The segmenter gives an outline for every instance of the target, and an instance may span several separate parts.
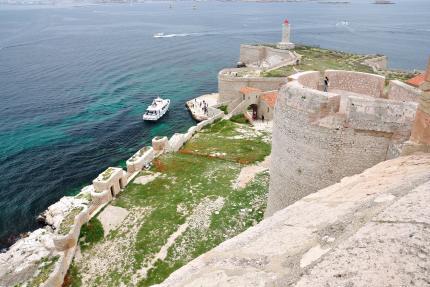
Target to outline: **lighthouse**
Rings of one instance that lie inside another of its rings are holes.
[[[294,49],[294,44],[290,42],[290,24],[288,20],[289,19],[285,19],[282,25],[282,41],[277,44],[277,47],[280,49]]]

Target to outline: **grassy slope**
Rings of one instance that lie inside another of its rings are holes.
[[[131,210],[138,208],[148,208],[152,211],[147,213],[140,219],[142,223],[133,242],[129,242],[131,255],[124,259],[122,266],[113,266],[90,282],[89,286],[118,286],[120,282],[131,286],[131,279],[141,267],[146,266],[167,240],[192,213],[196,206],[204,200],[220,198],[224,198],[224,206],[210,217],[210,224],[208,228],[187,228],[168,251],[166,259],[156,263],[154,268],[150,270],[146,279],[139,279],[139,286],[147,286],[164,280],[170,273],[199,255],[209,250],[228,238],[236,235],[262,219],[268,187],[269,173],[260,173],[245,189],[233,190],[232,185],[244,164],[250,164],[263,159],[271,152],[266,134],[255,131],[248,126],[227,121],[220,121],[204,129],[191,139],[179,153],[166,154],[155,160],[152,172],[158,172],[162,175],[146,185],[130,184],[112,204]],[[127,232],[123,230],[121,232],[113,231],[103,240],[112,240],[127,236]],[[78,272],[74,271],[76,277],[85,272],[85,267],[75,263]],[[92,247],[90,246],[82,252],[91,252]]]
[[[290,66],[282,67],[278,69],[263,73],[263,76],[268,77],[283,77],[291,75],[299,71],[311,71],[309,70],[323,71],[327,69],[331,69],[348,70],[371,73],[374,73],[372,69],[368,66],[361,64],[369,56],[349,53],[325,49],[306,46],[296,46],[295,51],[303,56],[301,64],[294,66]],[[387,71],[385,74],[388,80],[393,79],[406,80],[414,76],[414,74],[399,72]]]

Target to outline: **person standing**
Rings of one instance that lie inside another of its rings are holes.
[[[327,76],[326,76],[324,80],[324,92],[328,92],[329,80]]]

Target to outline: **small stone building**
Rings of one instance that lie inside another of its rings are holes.
[[[243,107],[244,107],[245,116],[251,120],[272,120],[274,108],[278,94],[278,91],[268,91],[264,92],[260,89],[249,87],[244,87],[239,90],[243,98],[241,98],[244,103]]]

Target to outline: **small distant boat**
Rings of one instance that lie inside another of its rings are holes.
[[[374,3],[375,4],[395,4],[394,2],[387,0],[375,0]]]
[[[168,111],[170,103],[170,99],[163,99],[159,97],[155,98],[152,103],[148,108],[143,116],[143,120],[150,121],[156,121],[159,119]]]
[[[165,35],[162,31],[161,33],[156,33],[152,36],[155,38],[160,38],[165,37]]]

